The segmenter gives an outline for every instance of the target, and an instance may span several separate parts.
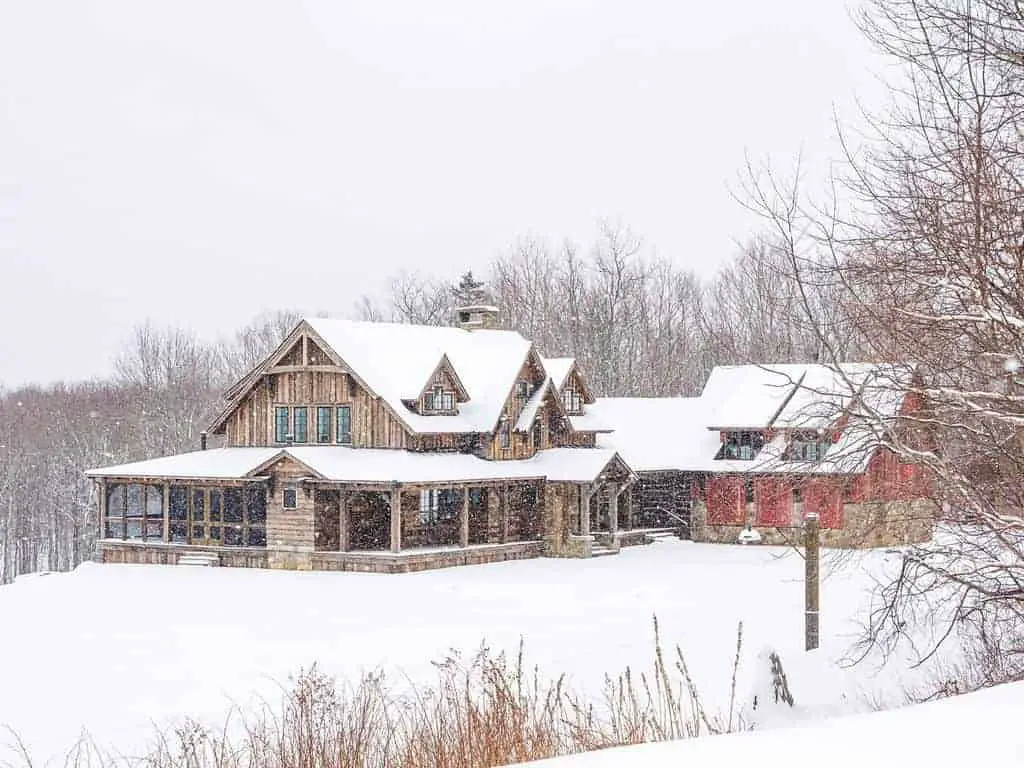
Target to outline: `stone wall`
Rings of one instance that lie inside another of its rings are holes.
[[[579,486],[572,483],[548,482],[544,487],[543,533],[544,551],[547,556],[558,557],[589,557],[593,537],[581,537],[573,534],[578,525]]]
[[[176,544],[168,544],[160,542],[116,541],[109,540],[99,542],[96,561],[103,563],[115,563],[176,565],[180,556],[188,554],[207,553],[217,554],[222,565],[228,567],[246,567],[261,568],[268,567],[268,552],[261,548],[224,547]]]
[[[843,526],[839,528],[821,528],[821,546],[831,548],[864,548],[894,546],[925,542],[932,538],[937,513],[934,503],[925,499],[900,501],[845,503],[843,509]],[[708,525],[706,507],[702,500],[694,503],[692,515],[692,531],[694,541],[716,543],[735,543],[745,525]],[[755,525],[753,505],[747,506],[746,524],[755,527],[762,538],[762,543],[772,545],[801,545],[803,540],[803,525],[772,527]]]

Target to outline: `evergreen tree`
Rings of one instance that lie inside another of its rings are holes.
[[[489,295],[484,282],[475,279],[471,270],[468,270],[462,275],[458,284],[453,290],[453,294],[457,306],[471,306],[485,304],[489,302]]]

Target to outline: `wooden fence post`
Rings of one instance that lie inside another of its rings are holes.
[[[819,519],[818,514],[813,512],[806,515],[804,524],[805,530],[805,650],[812,650],[819,647],[820,628],[819,619],[819,558],[820,536]]]

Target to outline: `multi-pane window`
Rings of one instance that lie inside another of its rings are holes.
[[[287,442],[289,431],[289,407],[275,407],[275,442],[279,443],[283,443]]]
[[[336,423],[337,427],[336,436],[336,442],[340,444],[348,444],[352,442],[351,427],[351,410],[349,406],[339,406],[336,410]]]
[[[460,492],[452,489],[425,489],[420,491],[420,499],[419,516],[421,524],[426,525],[455,520],[457,516],[459,503],[461,501]]]
[[[332,407],[320,406],[316,408],[317,418],[317,443],[330,443],[332,438]]]
[[[438,385],[424,394],[424,411],[451,411],[455,410],[455,399],[454,392],[447,390]]]
[[[722,446],[715,458],[720,459],[753,460],[764,445],[764,433],[757,431],[730,431],[724,433]]]
[[[104,528],[105,538],[163,540],[163,487],[158,485],[125,484],[113,484],[108,487]]]
[[[284,488],[282,494],[282,504],[285,509],[296,509],[298,505],[298,492],[296,488],[292,487]]]
[[[501,425],[499,432],[499,444],[502,449],[509,449],[511,446],[511,431],[507,422]]]
[[[798,435],[793,438],[785,455],[786,459],[791,461],[816,462],[821,460],[830,445],[829,441],[813,434],[811,435]]]
[[[216,544],[243,546],[265,546],[266,506],[265,491],[262,486],[212,488],[172,485],[168,488],[167,538],[164,534],[164,486],[152,484],[113,484],[108,487],[104,535],[109,538],[169,541],[173,543]]]
[[[293,408],[293,418],[294,442],[299,443],[306,443],[308,440],[308,408],[303,406]]]
[[[583,400],[579,391],[571,387],[566,387],[562,392],[563,403],[567,411],[571,414],[578,414],[583,412]]]
[[[528,399],[530,395],[530,382],[526,380],[518,380],[516,384],[516,395],[517,399],[524,400]]]

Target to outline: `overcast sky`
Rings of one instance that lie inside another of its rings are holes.
[[[0,384],[102,375],[133,324],[148,318],[190,326],[206,337],[229,332],[265,308],[347,311],[358,294],[378,290],[388,275],[403,267],[456,275],[466,267],[480,267],[522,233],[589,240],[598,216],[625,221],[662,255],[709,273],[752,228],[752,220],[730,197],[746,152],[787,164],[801,147],[816,170],[833,154],[833,107],[852,117],[854,96],[871,99],[874,61],[840,0],[738,0],[696,3],[673,0],[430,0],[174,0],[2,0],[0,15]]]

